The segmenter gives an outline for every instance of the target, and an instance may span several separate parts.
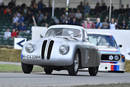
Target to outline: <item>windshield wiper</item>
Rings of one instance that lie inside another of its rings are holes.
[[[61,33],[63,32],[61,31],[55,33],[56,36],[60,34]]]
[[[75,37],[72,37],[70,36],[72,39],[77,40],[79,40]]]

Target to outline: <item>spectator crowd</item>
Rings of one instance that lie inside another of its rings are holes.
[[[93,9],[90,7],[88,2],[87,1],[84,5],[81,1],[80,4],[76,7],[78,8],[71,8],[68,10],[64,9],[66,8],[56,8],[55,11],[55,16],[53,17],[51,17],[51,7],[52,6],[48,7],[43,3],[43,0],[41,0],[38,2],[35,1],[37,0],[32,0],[30,6],[28,7],[25,2],[20,6],[21,5],[16,5],[16,0],[11,0],[6,7],[4,4],[4,3],[0,5],[0,10],[1,14],[8,15],[10,16],[12,20],[12,24],[13,28],[11,29],[8,28],[5,32],[4,34],[4,38],[6,39],[10,37],[14,38],[15,37],[23,37],[19,35],[21,34],[19,33],[29,33],[31,32],[27,30],[27,26],[33,25],[34,24],[33,20],[34,22],[33,18],[35,18],[37,25],[41,26],[45,26],[47,27],[51,25],[58,24],[66,24],[83,26],[84,28],[91,29],[109,29],[113,30],[118,29],[128,29],[128,24],[130,20],[130,11],[129,4],[128,4],[125,9],[123,4],[120,9],[114,9],[114,6],[112,6],[112,18],[110,22],[108,19],[108,15],[104,15],[106,16],[103,18],[102,18],[104,14],[108,14],[109,10],[109,7],[104,3],[97,3],[94,9]],[[95,18],[96,20],[97,21],[92,21],[91,18]],[[67,16],[66,13],[68,11],[69,14]]]

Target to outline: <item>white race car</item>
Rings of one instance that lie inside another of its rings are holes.
[[[124,72],[125,70],[125,59],[124,55],[121,54],[120,49],[121,45],[118,46],[114,38],[111,34],[105,33],[104,33],[88,32],[88,38],[90,43],[92,43],[97,46],[101,54],[101,62],[99,67],[99,71],[109,71],[120,72]]]
[[[24,46],[22,50],[21,57],[21,63],[23,72],[28,74],[32,72],[33,66],[34,65],[38,65],[44,67],[44,70],[46,74],[51,74],[53,70],[68,70],[69,75],[77,75],[78,69],[87,68],[88,68],[89,74],[92,76],[96,76],[100,62],[100,54],[98,51],[97,47],[89,43],[88,39],[87,38],[87,34],[84,28],[79,26],[69,25],[56,25],[49,27],[47,33],[46,31],[45,37],[42,38],[38,40],[32,40],[27,42]]]

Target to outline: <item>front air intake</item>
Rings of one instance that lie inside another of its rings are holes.
[[[41,55],[41,56],[43,60],[45,56],[44,53],[45,55],[45,50],[47,42],[47,40],[46,40],[43,42]]]
[[[50,59],[51,52],[53,47],[54,41],[50,41],[50,42],[47,54],[47,59]]]

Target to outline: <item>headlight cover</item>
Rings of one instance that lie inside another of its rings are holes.
[[[113,60],[113,56],[111,54],[109,57],[109,60]]]
[[[34,45],[30,43],[28,43],[25,47],[26,52],[31,53],[34,51]]]
[[[116,60],[116,61],[120,59],[118,55],[116,55],[115,57],[114,55],[114,60]]]
[[[64,55],[68,53],[69,51],[69,46],[65,45],[61,45],[59,48],[59,50],[60,54]]]

